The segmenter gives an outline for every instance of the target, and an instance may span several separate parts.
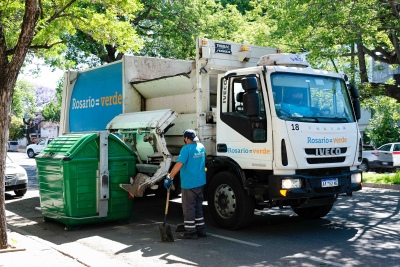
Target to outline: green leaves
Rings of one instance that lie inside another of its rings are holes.
[[[111,45],[118,48],[119,52],[124,53],[128,51],[137,51],[141,48],[143,44],[141,39],[131,25],[131,20],[135,19],[134,14],[143,7],[137,0],[74,0],[70,1],[60,0],[40,0],[41,14],[36,26],[34,38],[31,45],[31,50],[36,52],[39,57],[43,57],[55,65],[59,64],[68,65],[68,62],[60,60],[49,60],[65,52],[65,47],[66,36],[73,36],[79,31],[90,37],[92,41],[102,45]],[[22,20],[25,9],[24,1],[4,1],[0,4],[1,16],[1,22],[5,31],[6,49],[12,56],[12,51],[17,45],[21,29]],[[104,47],[102,52],[106,53]]]
[[[367,99],[362,102],[362,106],[370,111],[371,111],[372,117],[370,120],[370,123],[365,130],[366,135],[374,146],[378,147],[386,143],[395,142],[399,141],[400,132],[400,128],[398,124],[400,117],[400,103],[397,102],[397,100],[386,96],[376,96]]]

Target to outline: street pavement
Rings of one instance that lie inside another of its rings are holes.
[[[13,247],[5,250],[0,250],[0,267],[22,266],[27,265],[31,267],[62,266],[74,267],[77,266],[119,266],[143,266],[143,262],[139,260],[128,265],[119,261],[117,262],[96,250],[75,242],[56,244],[40,238],[29,233],[15,225],[8,224],[8,243]],[[21,217],[16,219],[23,225],[25,218]],[[400,190],[399,186],[390,186],[390,189]],[[7,216],[18,216],[7,211]],[[383,187],[374,185],[368,184],[371,187]],[[150,267],[147,262],[146,266]]]
[[[19,266],[37,267],[56,266],[61,267],[66,266],[70,267],[79,266],[105,266],[109,267],[114,266],[160,266],[160,261],[153,261],[148,255],[144,262],[141,255],[134,256],[134,261],[128,261],[129,265],[125,262],[118,261],[108,256],[104,252],[71,240],[60,242],[56,239],[44,239],[39,238],[40,234],[30,231],[29,233],[19,226],[34,223],[29,218],[25,218],[20,214],[15,214],[8,210],[6,213],[8,223],[8,234],[9,243],[13,247],[5,250],[0,250],[0,267]],[[207,246],[212,247],[212,243],[216,241],[216,235],[205,238],[207,240],[189,240],[182,243],[189,245],[192,241],[194,248],[201,246]],[[313,260],[317,262],[320,266],[353,266],[350,264],[343,265],[336,263],[336,260],[324,261],[318,258]],[[400,190],[400,186],[387,186],[368,184],[363,185],[367,187],[374,187]],[[382,228],[366,230],[366,234],[374,233],[378,230],[383,231]],[[251,266],[270,266],[267,262],[259,261],[257,265]],[[296,266],[288,264],[290,262],[280,262],[279,266]],[[167,265],[175,266],[174,261],[165,261]],[[391,256],[392,255],[378,253],[377,257]],[[162,252],[159,256],[165,260],[167,256]],[[383,259],[382,264],[386,266],[399,266],[397,265],[386,264]],[[189,266],[196,266],[196,263],[187,261]],[[158,232],[158,228],[151,228],[151,232]],[[373,266],[368,264],[368,262],[363,262],[364,266]],[[395,247],[398,241],[393,241],[392,245]],[[291,238],[299,238],[303,235],[297,235]],[[363,241],[358,234],[353,238],[358,238]],[[276,240],[272,234],[270,240]],[[181,261],[179,266],[187,265],[182,262]],[[278,236],[283,234],[283,232],[277,232]],[[146,248],[144,250],[151,250],[153,247]],[[247,266],[240,263],[236,266]],[[337,227],[342,224],[338,223],[334,225]],[[159,239],[158,233],[153,234]],[[321,248],[326,247],[321,243]],[[227,261],[225,266],[230,266]],[[351,229],[357,229],[354,225]],[[270,229],[278,229],[276,226]],[[299,260],[294,263],[300,264]],[[336,244],[332,244],[333,249]],[[349,203],[344,202],[346,206]],[[106,234],[104,238],[109,237]],[[111,243],[116,241],[110,240]],[[148,254],[153,255],[150,251]],[[280,255],[278,258],[283,259]],[[362,221],[355,221],[360,223]],[[387,261],[392,263],[394,261]],[[52,242],[47,241],[52,240]]]

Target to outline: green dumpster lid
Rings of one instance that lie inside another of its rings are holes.
[[[39,158],[44,158],[48,157],[65,159],[69,158],[94,157],[99,158],[99,133],[69,133],[60,136],[56,138],[44,149],[42,153],[37,156]],[[131,149],[119,138],[113,134],[109,134],[108,139],[109,157],[116,156],[133,156],[135,155],[132,149]]]

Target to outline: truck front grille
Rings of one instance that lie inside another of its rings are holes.
[[[343,162],[345,161],[345,157],[326,157],[322,158],[307,158],[307,163],[310,164],[316,164],[333,163],[338,163]]]
[[[336,163],[340,163],[345,161],[345,156],[339,156],[344,154],[348,151],[346,147],[342,147],[340,148],[334,148],[336,149],[328,148],[307,148],[306,147],[305,152],[308,156],[309,155],[314,157],[307,158],[307,163],[310,164],[315,164]]]

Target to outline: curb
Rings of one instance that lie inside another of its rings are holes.
[[[400,184],[383,184],[367,183],[362,183],[363,187],[377,188],[388,189],[396,190],[400,191]]]

